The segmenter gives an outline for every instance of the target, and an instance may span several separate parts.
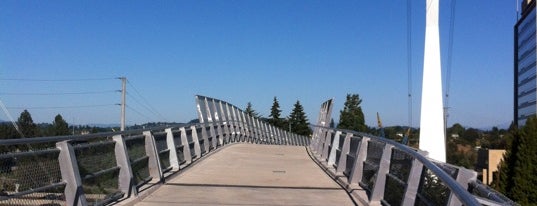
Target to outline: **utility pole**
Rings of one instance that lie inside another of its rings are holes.
[[[118,78],[121,79],[122,83],[122,88],[121,93],[122,91],[121,110],[121,116],[120,127],[120,131],[124,131],[125,130],[126,114],[125,116],[126,100],[126,77],[122,77]]]

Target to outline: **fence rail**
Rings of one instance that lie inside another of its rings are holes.
[[[476,172],[467,169],[428,159],[426,152],[417,150],[388,139],[378,137],[358,132],[312,125],[314,132],[311,144],[309,148],[315,159],[327,172],[348,190],[355,199],[366,205],[447,205],[451,206],[468,205],[515,205],[517,204],[492,189],[483,185],[476,180]]]
[[[46,137],[0,140],[4,150],[0,157],[0,205],[105,205],[118,200],[137,196],[140,191],[154,183],[163,182],[166,178],[218,148],[226,144],[235,143],[250,143],[306,146],[308,137],[294,135],[281,131],[263,122],[259,122],[259,127],[272,129],[267,130],[237,121],[220,121],[210,123],[184,124],[140,130],[74,136]],[[290,141],[293,137],[300,141]],[[220,131],[214,134],[211,130]],[[34,145],[47,145],[38,147]]]

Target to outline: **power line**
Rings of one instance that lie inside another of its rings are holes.
[[[146,110],[150,112],[152,114],[159,118],[160,118],[159,115],[152,111],[149,107],[142,103],[134,96],[127,92],[127,96],[133,98],[131,99],[135,101],[134,102],[141,106]]]
[[[139,91],[134,87],[134,85],[127,80],[127,82],[139,97],[144,101],[147,106],[148,107],[144,106],[147,110],[153,113],[160,118],[166,121],[168,120],[161,114],[151,105],[147,99],[143,97]],[[139,102],[138,103],[143,106],[144,105]]]
[[[104,91],[95,91],[75,92],[62,92],[42,93],[16,93],[4,92],[0,92],[0,95],[22,96],[43,96],[62,95],[78,95],[93,94],[97,94],[114,93],[119,91],[117,90],[108,90]]]
[[[101,107],[110,106],[114,106],[117,104],[98,104],[94,105],[87,105],[69,106],[51,106],[33,107],[6,107],[9,109],[65,109],[78,108],[82,108]]]
[[[22,78],[0,78],[0,81],[25,81],[44,82],[61,82],[80,81],[96,81],[113,80],[118,78],[89,78],[71,79],[40,79]]]
[[[407,11],[406,15],[407,19],[407,60],[408,90],[408,110],[409,114],[408,121],[408,126],[412,128],[413,120],[412,116],[413,110],[412,112],[413,107],[412,102],[412,25],[411,16],[412,18],[411,11],[411,2],[414,0],[407,0]]]
[[[446,67],[445,88],[445,100],[444,104],[446,112],[446,122],[447,120],[447,110],[449,107],[450,83],[451,79],[452,55],[453,51],[453,40],[455,21],[455,16],[456,0],[452,0],[451,7],[451,14],[450,19],[448,47]]]
[[[127,105],[126,106],[127,108],[133,111],[139,115],[149,120],[152,118],[149,118],[149,117],[145,115],[133,108]]]

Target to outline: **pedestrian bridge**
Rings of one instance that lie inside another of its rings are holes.
[[[311,137],[300,136],[277,128],[246,113],[227,102],[203,96],[196,96],[197,108],[201,123],[176,125],[136,130],[75,136],[45,137],[0,140],[0,205],[221,205],[516,205],[513,202],[476,180],[476,173],[470,170],[428,159],[426,152],[414,149],[390,140],[362,133],[325,127],[330,117],[332,100],[322,104],[317,124],[311,126],[314,132]]]

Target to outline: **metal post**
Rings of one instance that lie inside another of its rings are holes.
[[[134,175],[133,175],[129,158],[128,153],[123,136],[121,134],[113,136],[115,143],[115,155],[117,164],[120,168],[119,178],[119,189],[130,197],[132,192],[137,197],[138,193],[134,180]]]
[[[415,203],[416,197],[420,182],[422,171],[423,173],[423,164],[417,159],[412,160],[412,165],[407,182],[407,185],[404,198],[402,204],[404,206],[411,206],[415,205]],[[424,156],[427,156],[427,152],[419,150],[417,152]]]
[[[197,158],[201,158],[201,147],[199,143],[199,138],[197,132],[196,126],[194,125],[191,126],[191,131],[192,139],[194,143],[194,151]]]
[[[340,149],[340,152],[342,148],[337,148],[339,147],[340,135],[342,135],[342,132],[340,131],[336,131],[334,138],[331,144],[331,151],[329,151],[327,166],[329,167],[333,165],[335,165],[334,164],[336,160],[337,150]]]
[[[152,131],[144,131],[143,134],[145,137],[145,145],[146,153],[149,158],[148,165],[150,176],[154,179],[158,180],[159,182],[163,182],[163,176],[160,161],[154,138],[151,132]]]
[[[193,159],[191,155],[190,146],[189,142],[188,141],[187,135],[185,127],[180,127],[182,128],[179,128],[181,135],[181,142],[183,146],[183,152],[184,158],[186,162],[187,165],[191,163]]]
[[[60,168],[62,178],[66,183],[64,194],[65,194],[66,205],[79,206],[83,206],[88,205],[82,186],[82,182],[76,158],[73,147],[66,141],[56,143],[56,147],[60,150],[59,158]]]
[[[355,157],[355,161],[350,174],[349,179],[349,184],[354,184],[358,185],[362,178],[363,174],[363,163],[366,159],[367,155],[367,151],[368,145],[370,138],[364,136],[361,140],[359,146],[358,150],[356,152]]]
[[[350,142],[353,135],[352,133],[347,133],[345,138],[344,141],[342,149],[341,147],[341,152],[339,160],[337,166],[336,171],[336,175],[342,175],[346,168],[347,158],[350,148]]]
[[[166,136],[166,140],[167,146],[169,150],[169,158],[170,164],[172,167],[174,172],[179,170],[179,162],[177,154],[177,149],[176,144],[174,140],[174,136],[171,128],[167,128],[166,130],[165,128]]]
[[[335,137],[334,136],[334,131],[330,129],[330,130],[327,131],[326,139],[325,137],[321,155],[321,160],[323,161],[327,161],[329,153],[329,146],[330,148],[332,141],[331,143],[331,138]],[[304,142],[302,139],[302,144],[304,144]],[[303,137],[300,138],[303,139]]]
[[[384,189],[386,182],[386,177],[389,172],[389,170],[393,145],[386,144],[384,147],[383,152],[380,163],[379,162],[379,167],[373,189],[371,194],[370,203],[376,204],[378,201],[378,205],[380,205],[380,201],[384,196],[385,192]]]

